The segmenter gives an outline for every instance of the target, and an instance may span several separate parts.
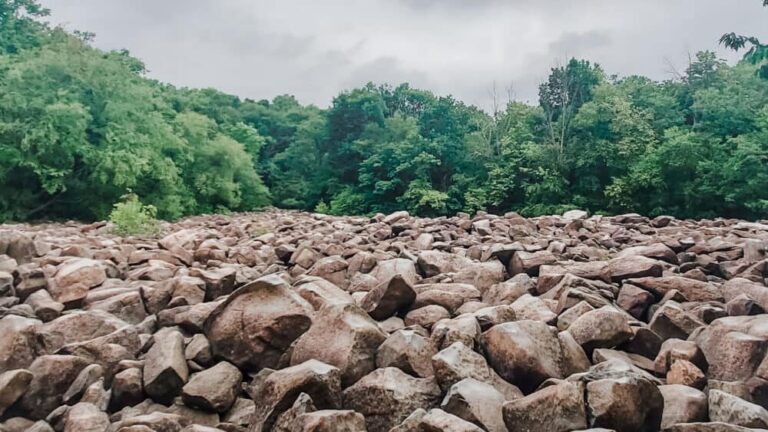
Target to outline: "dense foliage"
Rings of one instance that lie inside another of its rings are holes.
[[[456,100],[402,85],[396,87],[369,85],[338,94],[328,109],[302,105],[290,95],[267,101],[245,100],[210,89],[181,89],[146,78],[144,65],[125,51],[104,52],[90,46],[91,34],[71,34],[41,23],[47,12],[31,0],[0,0],[0,221],[54,218],[105,219],[129,190],[167,219],[203,212],[250,210],[268,205],[344,214],[366,214],[404,209],[427,216],[484,210],[495,212],[517,211],[529,215],[557,212],[576,207],[604,213],[638,212],[650,215],[670,214],[682,217],[737,217],[754,219],[768,217],[768,82],[760,76],[766,62],[753,54],[737,65],[728,65],[710,52],[700,52],[678,78],[660,82],[638,76],[610,77],[596,64],[575,59],[555,69],[541,86],[538,106],[513,101],[490,114]],[[759,54],[764,47],[754,38],[725,40],[735,47],[754,43]]]

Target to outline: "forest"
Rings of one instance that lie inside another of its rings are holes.
[[[501,100],[492,113],[409,85],[370,84],[339,93],[327,108],[301,104],[289,94],[269,100],[249,100],[211,89],[180,88],[148,78],[145,65],[125,50],[107,52],[93,47],[94,34],[67,31],[44,23],[48,12],[33,0],[0,0],[0,221],[100,220],[129,192],[157,209],[157,216],[170,221],[191,214],[246,211],[272,206],[342,215],[366,215],[403,209],[421,216],[437,216],[484,210],[500,214],[512,211],[528,216],[557,213],[578,207],[600,215],[636,212],[651,216],[666,214],[684,218],[736,217],[755,220],[768,217],[768,50],[755,38],[728,34],[720,43],[747,52],[743,61],[731,66],[709,50],[695,54],[686,68],[663,82],[640,76],[617,77],[590,60],[572,59],[555,68],[539,89],[538,105]]]

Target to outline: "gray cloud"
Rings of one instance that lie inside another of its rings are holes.
[[[509,86],[517,99],[535,101],[538,82],[544,81],[550,68],[573,55],[600,63],[607,72],[621,75],[642,74],[658,79],[669,78],[670,64],[684,70],[690,53],[711,48],[732,61],[739,55],[720,50],[716,43],[719,35],[730,30],[765,36],[767,13],[758,0],[729,1],[723,0],[647,0],[642,2],[591,0],[396,0],[225,0],[41,0],[54,13],[49,20],[66,28],[96,32],[96,45],[105,49],[126,48],[146,63],[152,77],[181,86],[213,87],[244,97],[260,99],[290,92],[303,102],[327,107],[335,93],[370,81],[395,84],[407,81],[440,94],[451,94],[464,101],[487,108],[491,105],[490,92],[495,83],[501,93]]]

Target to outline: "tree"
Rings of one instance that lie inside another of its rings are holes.
[[[51,11],[41,6],[36,0],[0,0],[0,54],[14,54],[24,49],[39,46],[45,36],[46,26],[35,19],[48,16]]]
[[[593,65],[587,61],[572,58],[566,66],[553,68],[546,82],[539,86],[539,102],[546,115],[549,136],[548,143],[553,148],[555,161],[558,165],[562,164],[562,159],[570,134],[571,123],[575,115],[581,106],[592,99],[593,90],[604,78],[602,70],[599,65]]]
[[[768,59],[768,45],[764,44],[757,38],[753,36],[747,36],[741,35],[731,32],[721,36],[719,43],[736,52],[747,47],[747,50],[743,56],[743,60],[754,65],[759,65]],[[768,64],[762,64],[756,73],[763,78],[768,80]],[[768,0],[763,0],[763,6],[768,6]]]

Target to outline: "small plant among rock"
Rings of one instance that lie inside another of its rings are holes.
[[[153,205],[144,205],[135,193],[130,193],[123,196],[120,202],[116,203],[109,217],[109,221],[114,225],[113,232],[121,236],[130,235],[148,235],[157,234],[160,229],[158,221],[156,218],[157,210]]]

